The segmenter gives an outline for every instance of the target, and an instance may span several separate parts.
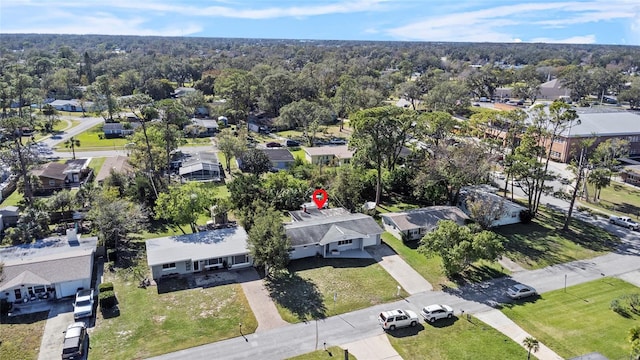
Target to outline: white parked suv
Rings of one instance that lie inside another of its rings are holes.
[[[414,311],[397,309],[397,310],[386,311],[379,314],[379,321],[383,329],[392,331],[396,329],[396,328],[412,326],[413,327],[417,325],[419,321],[417,314]]]
[[[439,319],[448,318],[452,318],[453,314],[453,310],[450,306],[446,305],[434,304],[435,305],[430,305],[423,308],[420,313],[424,319],[428,322],[434,322]]]
[[[76,298],[74,304],[74,319],[78,319],[86,317],[91,317],[93,314],[94,297],[94,293],[92,289],[88,290],[79,290],[76,295]]]

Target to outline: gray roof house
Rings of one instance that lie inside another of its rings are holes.
[[[151,239],[146,241],[147,261],[154,279],[159,279],[165,276],[180,274],[189,274],[211,269],[237,269],[252,266],[252,260],[249,254],[247,239],[248,235],[243,227],[236,226],[226,228],[178,236],[173,236]]]
[[[267,156],[271,162],[273,170],[285,170],[292,166],[293,166],[295,160],[292,154],[288,149],[274,148],[268,148],[264,149],[261,149]]]
[[[458,207],[472,218],[474,216],[468,207],[468,201],[481,201],[486,203],[489,210],[480,216],[484,217],[491,227],[520,223],[520,212],[528,209],[506,198],[497,194],[498,189],[487,185],[473,186],[463,187],[460,192]],[[473,219],[477,221],[481,219]]]
[[[380,236],[384,232],[372,217],[359,213],[349,213],[345,211],[325,216],[319,215],[285,224],[285,232],[292,245],[289,252],[291,260],[315,256],[330,257],[369,257],[365,250],[366,247],[380,245]],[[332,209],[316,210],[321,214]]]
[[[427,233],[431,231],[437,227],[439,221],[444,220],[451,220],[462,226],[469,218],[463,211],[456,207],[452,206],[433,206],[401,212],[393,212],[380,214],[384,228],[397,238],[404,241],[419,240]]]
[[[18,206],[7,206],[0,208],[0,230],[11,226],[15,226],[20,216],[20,212]]]
[[[38,302],[44,299],[61,298],[74,296],[78,289],[90,289],[94,257],[98,238],[92,237],[81,238],[71,229],[66,238],[57,237],[38,240],[34,243],[8,247],[0,249],[0,262],[4,262],[4,275],[0,283],[0,299],[6,299],[11,302],[20,304]]]

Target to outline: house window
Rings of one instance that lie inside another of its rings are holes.
[[[210,266],[215,265],[222,264],[223,260],[220,258],[211,258],[213,259],[208,259],[204,261],[205,266]]]
[[[640,136],[635,135],[637,136],[629,136],[628,138],[629,142],[640,142]]]
[[[243,264],[248,262],[248,258],[246,254],[242,254],[244,255],[237,255],[233,257],[233,264]]]
[[[338,241],[338,246],[347,245],[352,244],[353,242],[353,240],[351,239],[347,240],[344,240]]]
[[[56,185],[56,181],[54,180],[49,180],[48,182],[49,186],[54,186]]]
[[[187,271],[191,271],[191,261],[185,261],[185,270]]]
[[[167,270],[174,269],[176,268],[176,264],[174,263],[169,263],[167,264],[163,264],[162,266],[163,270]]]

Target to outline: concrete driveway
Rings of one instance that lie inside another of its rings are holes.
[[[72,300],[69,299],[57,302],[53,305],[49,313],[49,316],[45,326],[42,338],[38,360],[60,359],[62,351],[63,333],[66,330],[67,326],[74,322]]]
[[[367,248],[367,250],[374,259],[396,280],[409,295],[420,293],[425,291],[429,291],[433,289],[432,285],[410,266],[386,244],[382,244],[377,246]]]

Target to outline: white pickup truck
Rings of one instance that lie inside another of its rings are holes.
[[[610,223],[625,227],[633,230],[637,230],[640,228],[640,224],[637,223],[628,217],[624,217],[624,216],[620,217],[616,216],[611,216],[609,220]]]

